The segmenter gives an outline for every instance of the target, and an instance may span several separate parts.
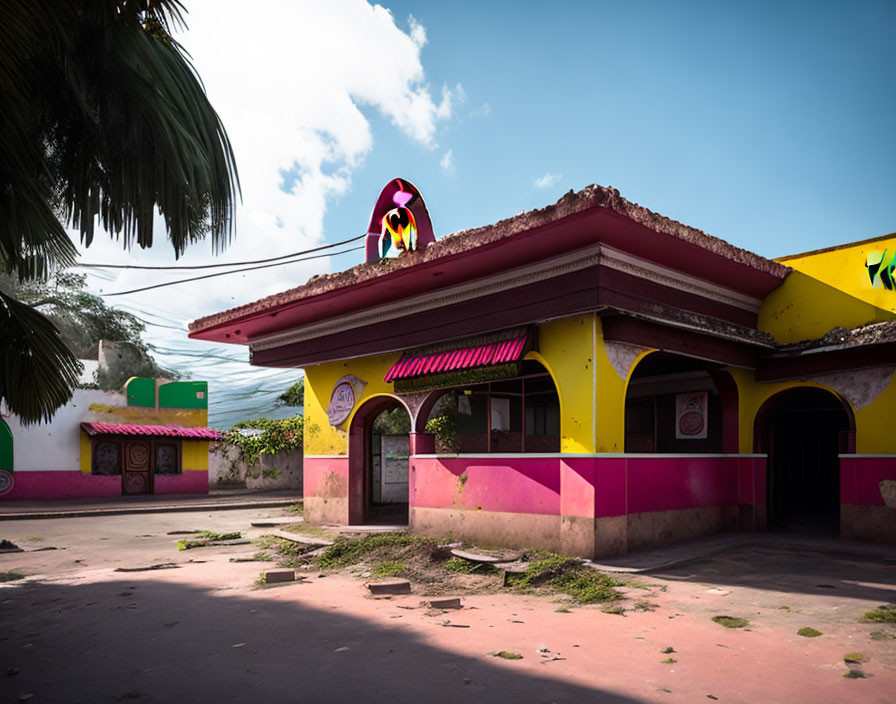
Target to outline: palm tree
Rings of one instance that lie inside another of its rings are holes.
[[[0,5],[0,269],[24,281],[42,278],[75,262],[77,252],[64,228],[77,229],[83,246],[90,246],[97,223],[127,248],[152,246],[154,214],[160,212],[176,256],[189,244],[210,235],[215,252],[226,245],[232,234],[232,216],[239,186],[233,154],[225,130],[183,48],[171,38],[170,29],[183,27],[183,7],[178,0],[1,0]],[[0,400],[26,423],[46,420],[72,396],[80,366],[48,318],[0,290]]]

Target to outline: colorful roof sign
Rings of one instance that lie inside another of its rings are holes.
[[[203,427],[187,428],[175,425],[161,426],[157,425],[119,424],[96,422],[81,422],[81,428],[88,436],[105,435],[120,435],[165,437],[180,438],[192,440],[218,440],[224,437],[213,429]]]
[[[412,183],[400,178],[391,180],[381,192],[372,213],[367,233],[366,244],[366,262],[372,262],[384,258],[396,258],[436,242],[429,214],[420,192]]]
[[[430,354],[405,353],[392,367],[383,379],[387,382],[426,375],[508,363],[518,361],[527,349],[526,344],[529,337],[528,331],[509,339],[473,346],[465,346]]]

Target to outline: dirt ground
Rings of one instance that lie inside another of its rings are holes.
[[[438,612],[421,605],[421,594],[372,599],[355,574],[310,572],[303,582],[258,589],[253,582],[272,563],[230,562],[229,557],[254,554],[252,545],[176,551],[177,530],[241,531],[253,539],[269,530],[248,528],[256,517],[287,515],[280,509],[263,509],[2,522],[0,534],[29,551],[0,555],[0,572],[19,571],[26,579],[0,584],[0,702],[347,702],[351,701],[430,702],[657,702],[893,702],[896,689],[896,625],[859,623],[865,611],[896,600],[896,565],[892,561],[768,548],[742,548],[711,559],[639,578],[650,590],[627,590],[624,615],[604,613],[599,606],[572,606],[564,613],[551,598],[502,592],[463,596],[464,609]],[[727,629],[710,620],[716,614],[747,618],[747,628]],[[848,680],[844,654],[860,652],[866,662],[852,668],[866,676]],[[174,562],[177,568],[138,572],[114,570]],[[796,634],[804,626],[822,633],[811,639]],[[494,657],[500,651],[522,655],[521,660]],[[648,602],[650,611],[631,610],[635,601]]]

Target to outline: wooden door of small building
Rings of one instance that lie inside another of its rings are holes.
[[[148,439],[126,440],[124,451],[123,483],[122,492],[127,495],[152,493],[152,471],[151,467],[152,459],[151,444]]]

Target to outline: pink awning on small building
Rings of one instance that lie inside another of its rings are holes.
[[[432,354],[421,355],[405,354],[392,367],[383,379],[387,382],[430,374],[442,373],[484,366],[491,366],[519,361],[526,349],[528,334],[523,332],[520,336],[507,340],[475,346],[464,347]]]
[[[88,436],[105,435],[120,435],[165,437],[180,438],[192,440],[218,440],[224,438],[221,434],[210,428],[201,427],[187,428],[175,425],[162,426],[158,425],[119,424],[96,422],[81,422],[81,428]]]

